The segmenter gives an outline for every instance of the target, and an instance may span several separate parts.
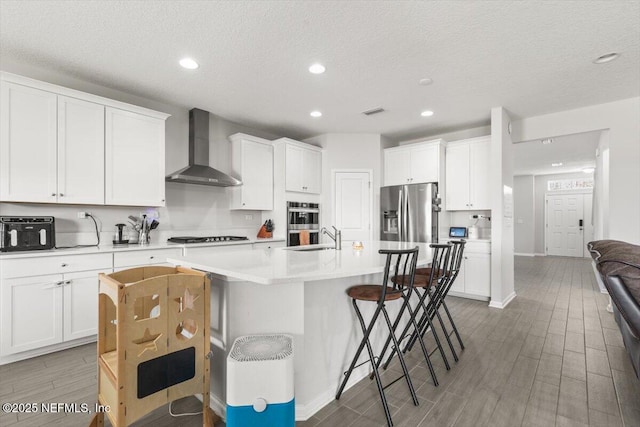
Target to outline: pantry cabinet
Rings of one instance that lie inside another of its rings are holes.
[[[231,145],[232,175],[242,181],[242,185],[228,188],[231,198],[230,208],[234,210],[273,210],[274,182],[273,176],[274,152],[273,147],[270,141],[249,135],[239,133],[230,136]]]
[[[411,184],[433,182],[441,182],[444,165],[444,150],[445,144],[442,139],[434,140],[385,149],[384,152],[384,186]]]
[[[490,156],[490,136],[482,137],[448,143],[446,151],[446,178],[445,205],[447,210],[491,210],[491,204],[489,188]]]
[[[106,194],[105,201],[106,205],[149,206],[165,206],[165,182],[164,178],[165,150],[165,125],[164,120],[138,113],[110,107],[106,107],[106,116],[105,152],[106,160]]]
[[[286,191],[316,194],[321,194],[322,166],[322,150],[317,147],[286,138],[281,138],[274,143],[285,143],[285,187]]]
[[[132,105],[8,73],[2,72],[0,76],[0,201],[73,204],[152,206],[164,206],[164,143],[165,121],[168,115]]]

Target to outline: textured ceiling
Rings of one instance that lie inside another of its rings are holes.
[[[536,175],[560,173],[578,172],[587,167],[596,167],[596,150],[601,135],[600,131],[553,137],[553,143],[545,145],[539,140],[523,142],[514,145],[514,175]],[[551,163],[562,162],[562,167],[552,167]]]
[[[505,106],[517,117],[527,117],[640,95],[640,1],[425,1],[421,2],[315,1],[280,2],[266,1],[0,1],[0,57],[55,69],[88,81],[179,106],[203,108],[228,119],[284,135],[300,138],[331,132],[380,133],[397,140],[489,123],[490,107]],[[193,56],[202,66],[193,72],[181,69],[176,62],[184,56]],[[612,50],[623,54],[617,61],[595,66],[591,60]],[[316,76],[306,70],[316,60],[326,65],[326,74]],[[388,111],[368,118],[359,113],[379,105]],[[419,86],[418,79],[428,76],[435,82],[429,86]],[[319,119],[312,119],[308,113],[317,108],[325,114]],[[436,114],[425,119],[418,114],[428,108]]]

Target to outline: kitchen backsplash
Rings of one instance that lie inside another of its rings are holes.
[[[83,211],[88,212],[95,216],[101,231],[102,244],[110,243],[117,223],[128,224],[127,217],[131,215],[137,216],[141,213],[152,215],[157,212],[160,225],[151,235],[152,242],[162,241],[171,236],[193,234],[203,235],[210,234],[235,234],[255,237],[261,224],[261,211],[229,211],[229,199],[225,188],[173,183],[166,183],[166,207],[158,208],[135,207],[45,204],[15,203],[0,203],[0,216],[54,216],[56,220],[56,242],[58,246],[66,246],[76,244],[91,244],[95,242],[94,225],[90,218],[78,219],[77,213]]]

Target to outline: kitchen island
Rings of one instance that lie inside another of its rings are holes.
[[[381,284],[386,257],[378,253],[378,249],[420,248],[418,266],[425,265],[430,261],[431,251],[426,243],[406,243],[373,241],[364,243],[364,249],[356,250],[345,242],[342,250],[314,245],[308,247],[278,248],[237,252],[225,254],[220,253],[168,258],[168,262],[211,273],[211,332],[214,354],[211,364],[211,405],[217,412],[225,413],[226,359],[235,338],[250,334],[285,333],[294,336],[296,420],[305,420],[334,399],[339,383],[359,344],[362,334],[350,300],[345,292],[348,287],[361,283]],[[368,375],[369,365],[365,364],[354,370],[347,388]],[[386,336],[383,327],[373,329],[372,344],[379,350]],[[391,316],[395,316],[401,304],[401,299],[387,304]],[[369,318],[375,307],[375,303],[363,303],[364,318]]]

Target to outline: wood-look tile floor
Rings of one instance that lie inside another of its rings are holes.
[[[407,358],[420,403],[417,407],[412,404],[405,382],[399,381],[386,390],[395,426],[407,426],[640,426],[640,382],[635,376],[613,316],[606,311],[607,297],[599,293],[589,261],[585,259],[550,257],[516,257],[516,298],[505,310],[489,309],[487,303],[451,297],[447,300],[466,347],[459,359],[447,372],[437,352],[433,356],[440,385],[434,386],[420,352],[416,348]],[[0,402],[63,402],[94,403],[96,391],[95,344],[76,348],[0,367]],[[375,383],[365,379],[346,392],[339,401],[333,401],[300,426],[332,427],[337,426],[365,427],[386,425]],[[0,415],[0,426],[88,426],[89,416],[82,414],[4,414]],[[134,425],[175,426],[200,426],[200,416],[172,418],[165,405]],[[197,412],[199,403],[194,397],[174,403],[173,412]],[[396,364],[382,376],[386,379],[395,378],[399,372]],[[433,348],[430,338],[426,343]]]

